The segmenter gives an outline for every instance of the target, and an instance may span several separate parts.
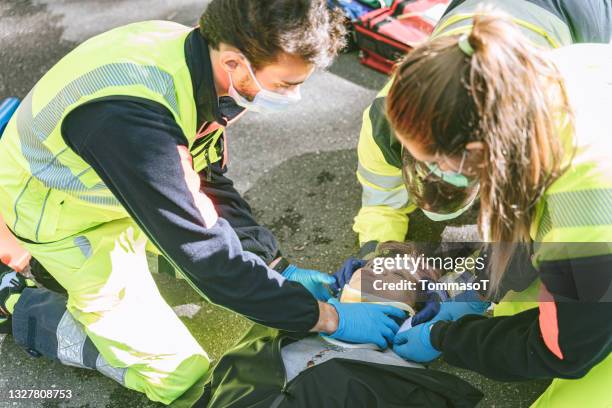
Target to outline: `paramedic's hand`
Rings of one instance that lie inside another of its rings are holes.
[[[448,294],[444,291],[439,291],[427,290],[426,296],[427,296],[424,307],[415,314],[412,319],[412,325],[415,326],[433,319],[439,312],[442,303],[448,299]]]
[[[431,362],[440,356],[441,352],[433,348],[431,344],[430,337],[431,328],[435,321],[431,321],[420,324],[400,333],[395,336],[393,349],[398,355],[407,360],[422,363]]]
[[[405,319],[405,312],[394,307],[385,305],[362,303],[340,303],[337,299],[333,298],[327,302],[334,306],[338,314],[338,329],[328,337],[354,343],[373,343],[382,349],[387,348],[388,344],[392,342],[399,328],[398,324],[391,318],[394,317],[401,319]]]
[[[294,265],[290,265],[283,271],[282,275],[288,280],[297,282],[303,285],[306,289],[310,291],[317,300],[326,301],[332,296],[327,286],[334,284],[335,280],[332,276],[315,270],[301,269]]]
[[[440,307],[440,311],[433,320],[450,320],[455,321],[466,315],[475,314],[480,315],[484,315],[486,311],[490,306],[490,302],[484,301],[476,291],[470,290],[472,291],[466,291],[452,298],[448,301],[442,303]]]
[[[341,289],[349,282],[351,278],[355,271],[365,266],[366,262],[367,261],[363,260],[351,257],[346,260],[340,268],[340,269],[333,274],[335,281],[330,287],[335,294]]]

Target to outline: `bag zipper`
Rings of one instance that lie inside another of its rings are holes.
[[[288,382],[287,377],[286,369],[282,360],[281,349],[282,345],[282,341],[289,337],[286,336],[276,337],[277,344],[275,345],[278,356],[281,362],[283,372],[284,380],[283,386],[280,394],[273,402],[269,408],[278,408],[279,405],[286,400],[287,396],[290,395],[289,389],[293,387],[298,383],[305,377],[302,374],[307,370],[305,370],[298,374],[295,378]]]
[[[269,408],[277,408],[286,398],[286,390],[288,386],[287,375],[286,369],[283,361],[281,352],[283,336],[279,336],[274,339],[275,344],[274,345],[274,350],[276,354],[276,358],[280,363],[283,375],[283,385],[278,396],[274,400]]]

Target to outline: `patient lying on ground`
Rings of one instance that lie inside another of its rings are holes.
[[[399,406],[475,406],[483,395],[460,379],[439,371],[426,369],[423,365],[405,360],[394,352],[391,347],[381,351],[375,344],[354,344],[342,342],[315,333],[305,334],[282,332],[256,325],[241,341],[239,346],[222,357],[211,376],[204,399],[214,402],[207,407],[228,406],[364,406],[380,407]],[[401,290],[409,282],[417,283],[421,280],[437,280],[440,271],[434,269],[397,267],[397,263],[383,261],[398,256],[416,257],[434,252],[429,248],[411,243],[387,243],[379,245],[376,258],[350,276],[353,266],[347,268],[348,281],[337,295],[341,302],[375,302],[394,306],[404,310],[411,316],[421,308],[426,297],[421,285],[415,284],[412,290]],[[386,289],[378,289],[378,280],[387,283]]]
[[[385,259],[407,256],[417,258],[428,249],[415,243],[388,242],[378,245],[376,256],[363,267],[354,272],[350,280],[341,290],[338,296],[341,302],[351,303],[367,302],[391,305],[406,311],[409,316],[414,315],[425,295],[417,284],[421,279],[435,280],[440,276],[436,269],[412,268],[398,268],[396,262],[384,262]],[[390,349],[382,351],[374,344],[351,344],[324,336],[320,337],[310,337],[291,344],[282,348],[282,357],[290,380],[304,370],[334,358],[341,358],[408,367],[423,367],[417,364],[405,361]],[[405,323],[400,330],[409,328],[409,317],[406,322],[397,322],[401,325]],[[408,282],[414,282],[414,289],[400,289],[408,285]],[[386,283],[385,289],[380,289],[382,282]]]

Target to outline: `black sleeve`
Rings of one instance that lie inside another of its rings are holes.
[[[195,189],[190,190],[187,177],[199,179],[190,163],[185,163],[186,141],[184,135],[168,110],[162,106],[146,101],[136,99],[132,101],[124,100],[104,100],[82,106],[71,112],[64,121],[62,130],[65,141],[78,154],[89,163],[147,236],[199,291],[211,301],[243,315],[256,322],[273,327],[293,331],[309,331],[318,321],[318,302],[304,287],[296,283],[287,281],[280,275],[267,267],[259,257],[242,249],[240,242],[228,222],[220,217],[211,225],[206,226],[210,216],[203,213],[197,204],[208,199]]]
[[[201,191],[212,200],[219,216],[227,220],[237,234],[244,250],[254,253],[263,259],[266,264],[270,263],[281,255],[278,243],[271,231],[257,223],[252,213],[251,207],[234,187],[233,181],[225,176],[228,167],[222,167],[221,161],[217,161],[200,173],[201,183]]]
[[[497,292],[492,296],[487,289],[483,288],[479,291],[483,297],[487,297],[494,302],[498,302],[510,291],[521,292],[527,289],[538,277],[538,272],[534,267],[531,260],[532,251],[530,242],[525,244],[515,244],[514,252],[500,283]],[[488,262],[486,267],[475,272],[476,281],[491,280],[490,267],[490,263]],[[484,253],[480,255],[486,260],[492,259],[492,246],[487,246],[483,249]]]
[[[451,364],[476,371],[493,379],[508,381],[547,378],[581,378],[596,364],[606,358],[612,349],[612,303],[608,300],[612,271],[612,261],[608,256],[579,260],[568,260],[541,264],[540,276],[544,284],[550,291],[552,287],[563,288],[563,293],[555,290],[548,301],[540,303],[540,308],[531,309],[512,316],[489,318],[471,315],[452,322],[438,322],[433,327],[431,335],[432,345],[443,353],[444,359]],[[570,279],[562,277],[568,269],[572,276],[582,276],[572,280],[577,290],[571,291],[559,283]],[[585,281],[598,281],[596,286]],[[573,299],[568,294],[577,294]]]
[[[575,43],[608,43],[612,38],[612,0],[545,0],[544,3],[551,3],[551,7],[557,12],[561,19],[567,22],[572,33],[573,38]]]

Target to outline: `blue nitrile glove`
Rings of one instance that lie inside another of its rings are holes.
[[[307,290],[311,292],[316,299],[322,301],[326,301],[331,297],[331,293],[326,285],[332,285],[336,281],[331,275],[314,270],[303,269],[299,268],[294,265],[290,265],[283,271],[282,275],[287,279],[302,284]]]
[[[349,282],[354,272],[365,265],[367,261],[359,259],[353,257],[349,257],[343,264],[332,276],[334,277],[335,281],[330,287],[335,294],[341,289]]]
[[[439,291],[427,290],[426,294],[427,298],[426,297],[425,305],[420,311],[416,313],[412,319],[412,325],[415,326],[428,321],[432,319],[439,313],[442,302],[448,300],[448,296],[445,291]]]
[[[333,298],[327,302],[334,306],[339,316],[338,329],[328,337],[340,340],[355,343],[372,343],[383,349],[387,348],[388,344],[392,342],[399,328],[397,323],[391,318],[405,319],[406,315],[404,311],[391,306],[385,305],[366,303],[340,303],[337,299]]]
[[[440,311],[433,320],[450,320],[455,321],[466,315],[474,314],[479,315],[483,315],[490,306],[490,302],[483,301],[477,292],[473,290],[469,290],[462,293],[441,304]]]
[[[430,321],[413,327],[396,335],[393,342],[393,351],[406,360],[422,363],[426,363],[434,360],[440,356],[441,352],[433,348],[430,338],[431,334],[431,328],[436,321]]]

